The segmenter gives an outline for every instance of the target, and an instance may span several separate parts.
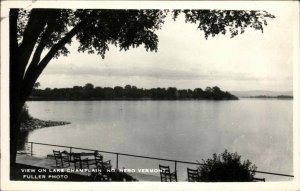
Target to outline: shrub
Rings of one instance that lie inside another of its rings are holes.
[[[214,154],[212,159],[202,160],[205,164],[198,167],[199,172],[201,181],[214,182],[240,182],[253,181],[253,180],[255,173],[253,170],[256,170],[257,167],[254,165],[248,160],[241,162],[241,156],[236,153],[231,153],[226,150],[224,152],[218,155],[216,153]]]
[[[21,123],[27,120],[32,118],[30,114],[29,115],[28,106],[25,104],[22,109],[22,110],[20,114],[20,121]]]

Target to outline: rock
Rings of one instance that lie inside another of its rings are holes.
[[[31,118],[25,121],[21,122],[21,126],[20,130],[23,131],[31,131],[35,129],[44,128],[54,126],[59,126],[63,125],[70,124],[70,122],[60,121],[49,121],[51,120],[45,121],[34,118]]]

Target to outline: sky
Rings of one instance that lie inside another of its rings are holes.
[[[208,86],[219,86],[222,90],[231,91],[266,90],[271,91],[291,91],[293,88],[293,42],[294,40],[292,26],[289,21],[293,19],[293,14],[288,11],[273,10],[269,12],[276,16],[276,19],[268,19],[268,26],[265,26],[264,33],[248,28],[245,33],[232,38],[228,35],[219,35],[214,37],[210,37],[206,40],[202,31],[198,30],[196,25],[184,22],[184,18],[180,17],[175,23],[169,16],[166,21],[161,30],[157,31],[159,39],[158,52],[147,52],[143,46],[125,51],[120,51],[117,47],[111,46],[104,59],[100,56],[95,54],[77,53],[78,43],[76,40],[69,46],[70,54],[66,57],[61,56],[57,59],[52,59],[38,80],[42,89],[47,87],[54,88],[72,87],[76,85],[83,86],[87,83],[91,83],[95,86],[107,87],[124,86],[128,84],[137,86],[138,88],[173,87],[180,89],[185,89],[204,88]]]

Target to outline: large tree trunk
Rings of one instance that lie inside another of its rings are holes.
[[[10,30],[10,54],[9,67],[10,73],[9,82],[10,92],[9,90],[10,106],[10,164],[13,166],[16,162],[16,157],[18,142],[18,138],[20,131],[20,115],[23,107],[33,88],[34,84],[46,66],[55,55],[66,43],[70,41],[75,34],[83,28],[84,22],[79,23],[62,38],[59,42],[54,45],[42,60],[40,57],[43,50],[49,38],[49,36],[52,32],[56,13],[57,15],[57,10],[48,11],[42,9],[32,10],[30,16],[27,26],[24,32],[22,43],[18,46],[17,35],[17,22],[19,9],[11,9],[10,12],[9,22]],[[30,65],[28,66],[30,59],[38,38],[42,34],[42,37],[35,51]],[[42,31],[48,22],[45,32]],[[26,65],[29,68],[25,71]]]
[[[10,85],[9,83],[10,90],[9,88],[10,108],[10,163],[11,165],[15,164],[16,159],[17,143],[18,136],[20,127],[19,118],[18,120],[22,107],[22,103],[20,102],[21,86],[21,80],[22,80],[21,76],[17,67],[17,59],[18,51],[17,53],[18,48],[17,37],[17,22],[19,9],[11,9],[10,12],[9,22],[10,32],[10,55],[9,66],[10,74],[9,79]]]
[[[12,74],[10,77],[10,128],[10,161],[11,165],[14,165],[16,161],[16,156],[20,130],[20,115],[22,111],[22,109],[25,103],[26,99],[21,93],[21,83],[22,81],[17,80]]]
[[[33,9],[30,14],[30,17],[23,35],[22,43],[18,47],[17,33],[18,29],[17,25],[17,21],[19,14],[20,9],[11,9],[10,12],[9,22],[10,32],[10,53],[9,68],[10,72],[9,81],[10,115],[10,164],[13,166],[16,162],[16,156],[18,143],[18,139],[20,130],[20,115],[23,107],[33,87],[28,87],[28,85],[24,83],[24,79],[25,69],[28,63],[33,50],[39,36],[43,30],[47,22],[49,11],[47,11],[40,9]]]
[[[18,140],[20,129],[20,120],[19,118],[24,102],[23,103],[19,100],[12,100],[11,98],[10,103],[10,162],[12,166],[16,163],[16,156],[17,150]],[[12,98],[12,96],[9,97]],[[15,103],[12,103],[13,102]]]

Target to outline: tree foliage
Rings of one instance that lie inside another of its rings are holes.
[[[253,181],[254,175],[255,175],[255,171],[257,167],[254,165],[248,160],[242,162],[241,160],[241,156],[236,153],[231,153],[226,150],[224,152],[218,155],[215,152],[212,159],[203,160],[204,165],[199,166],[198,170],[199,170],[201,180],[207,182],[238,182]]]
[[[179,13],[182,12],[185,14],[186,23],[187,22],[198,24],[198,29],[204,31],[205,36],[206,40],[210,35],[213,37],[216,35],[221,34],[225,35],[229,31],[231,38],[243,33],[247,27],[253,28],[256,30],[261,30],[263,33],[263,26],[266,26],[267,24],[266,18],[275,18],[275,16],[265,11],[243,10],[183,10],[181,11],[176,9],[173,18],[176,19]]]
[[[34,9],[29,11],[19,10],[18,25],[18,38],[20,43],[28,26],[35,16],[46,16],[38,19],[43,21],[44,26],[38,36],[37,43],[44,42],[44,48],[50,48],[61,40],[77,26],[82,29],[73,34],[80,43],[77,51],[92,53],[96,53],[104,57],[106,51],[109,50],[108,45],[112,44],[120,47],[120,50],[127,50],[131,47],[135,48],[143,44],[147,50],[153,51],[157,51],[158,38],[154,31],[161,29],[165,17],[170,13],[175,21],[180,13],[184,14],[186,22],[194,23],[198,25],[198,29],[203,31],[207,39],[210,34],[213,38],[216,35],[230,33],[232,37],[244,33],[246,28],[248,27],[263,31],[263,26],[267,24],[267,18],[275,18],[275,16],[265,11],[245,10],[153,10],[127,10],[83,9],[72,10],[68,9]],[[68,51],[65,46],[62,46],[57,53],[57,56],[61,54],[66,55]],[[70,38],[65,44],[71,42]]]

